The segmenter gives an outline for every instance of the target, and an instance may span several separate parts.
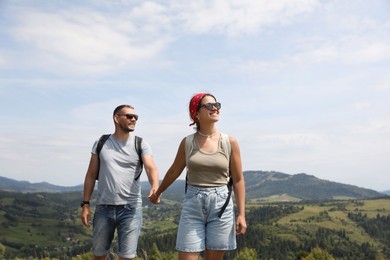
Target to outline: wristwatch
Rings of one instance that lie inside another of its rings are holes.
[[[88,201],[82,201],[80,207],[83,207],[85,205],[90,205],[90,202]]]

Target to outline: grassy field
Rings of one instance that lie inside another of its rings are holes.
[[[359,244],[366,242],[379,247],[380,245],[377,241],[369,236],[362,228],[357,226],[356,223],[348,218],[348,213],[352,212],[353,213],[361,212],[371,218],[375,218],[378,214],[383,215],[390,215],[390,199],[376,199],[378,200],[340,201],[335,201],[317,204],[305,204],[304,209],[296,213],[284,217],[277,221],[278,224],[283,226],[292,231],[299,226],[303,227],[307,230],[315,230],[321,227],[336,230],[344,230],[350,239],[355,241]]]
[[[285,202],[297,202],[301,201],[301,199],[290,196],[286,194],[281,194],[279,195],[275,195],[267,197],[255,199],[252,199],[248,201],[248,204],[253,204],[266,203]]]

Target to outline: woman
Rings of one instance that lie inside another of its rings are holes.
[[[236,235],[244,235],[246,231],[245,208],[245,186],[242,169],[239,146],[235,139],[219,132],[214,124],[219,121],[219,116],[221,105],[211,93],[198,93],[191,98],[189,106],[190,116],[193,122],[190,126],[196,124],[196,133],[185,138],[180,143],[175,160],[167,172],[158,190],[148,198],[152,202],[158,205],[162,193],[179,177],[183,170],[187,166],[186,194],[183,204],[176,242],[176,248],[180,260],[193,260],[198,259],[200,252],[205,251],[205,260],[222,259],[225,251],[236,249]],[[229,195],[228,187],[229,175],[232,179],[237,211],[237,217],[235,222],[234,217],[233,201]],[[226,136],[229,148],[223,145],[223,137]],[[227,207],[221,211],[221,209],[227,200]]]

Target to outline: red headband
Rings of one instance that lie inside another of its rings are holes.
[[[191,100],[190,102],[189,109],[190,116],[191,118],[194,122],[189,125],[191,126],[196,123],[195,122],[196,114],[198,105],[200,101],[206,94],[207,93],[199,93],[195,95],[194,95]]]

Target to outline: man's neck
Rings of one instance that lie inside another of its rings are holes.
[[[129,132],[125,133],[127,132],[115,131],[114,135],[117,139],[121,141],[125,141],[129,139],[131,136]]]

